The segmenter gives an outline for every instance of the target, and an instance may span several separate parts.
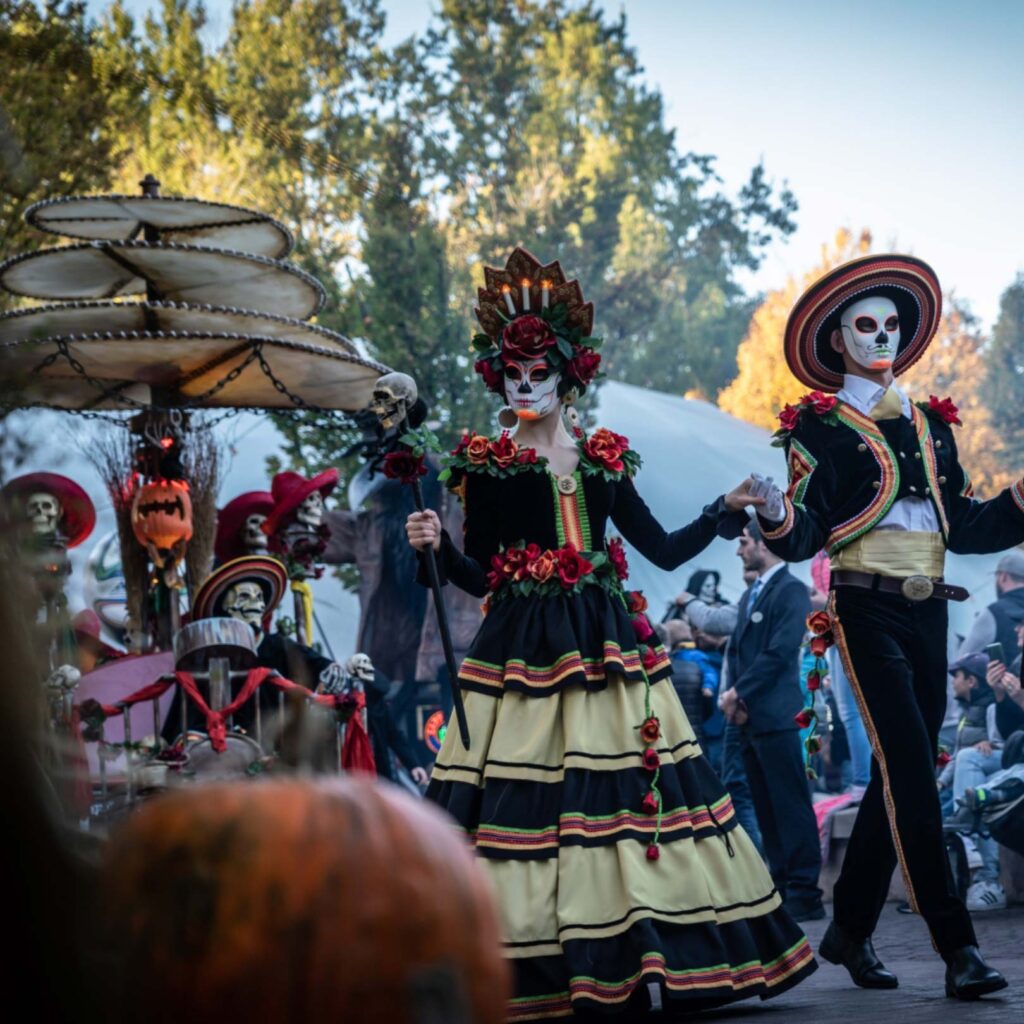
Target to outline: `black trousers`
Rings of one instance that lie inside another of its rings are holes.
[[[837,924],[856,938],[870,937],[886,900],[892,871],[899,862],[911,903],[925,919],[940,955],[976,942],[970,916],[956,892],[945,852],[935,770],[938,736],[946,708],[948,615],[946,602],[935,598],[914,604],[901,597],[852,587],[838,587],[834,593],[835,635],[874,753],[871,776],[849,841],[843,867],[834,889],[834,916]]]
[[[820,904],[821,892],[818,883],[821,867],[821,853],[817,825],[809,789],[799,731],[792,729],[757,734],[748,724],[740,729],[740,747],[767,861],[774,884],[784,899],[811,906]]]

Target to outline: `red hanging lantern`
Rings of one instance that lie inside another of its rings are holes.
[[[187,482],[179,480],[160,479],[145,484],[137,490],[133,503],[131,517],[133,532],[139,543],[145,547],[151,546],[160,551],[172,551],[178,544],[186,543],[192,538],[193,530],[192,504]]]

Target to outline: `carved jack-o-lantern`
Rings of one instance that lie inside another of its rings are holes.
[[[193,530],[191,502],[188,485],[184,481],[160,479],[143,485],[136,494],[132,508],[132,526],[136,539],[144,546],[151,546],[158,550],[172,550],[180,542],[186,542],[191,539]]]

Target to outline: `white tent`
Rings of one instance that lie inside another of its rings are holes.
[[[783,478],[785,471],[781,451],[770,446],[768,433],[726,414],[709,403],[610,381],[600,390],[596,417],[599,424],[626,435],[645,462],[636,479],[639,491],[666,529],[673,529],[691,520],[709,500],[730,489],[753,470]],[[83,606],[81,591],[87,556],[99,539],[114,528],[113,516],[101,482],[81,452],[92,427],[83,420],[52,412],[34,411],[13,415],[7,422],[9,433],[25,437],[31,445],[29,459],[15,471],[50,470],[75,478],[97,502],[98,522],[94,535],[73,554],[74,574],[68,589],[72,612]],[[243,491],[268,487],[266,457],[281,453],[279,436],[267,417],[246,412],[216,427],[225,449],[226,461],[220,492],[220,504]],[[631,583],[646,592],[655,619],[674,596],[684,589],[691,572],[699,568],[714,568],[722,574],[722,592],[732,601],[739,597],[743,586],[734,542],[717,540],[692,563],[670,574],[654,568],[635,552],[630,552]],[[358,615],[356,600],[330,574],[314,585],[317,612],[335,654],[340,658],[352,652]],[[954,630],[964,633],[976,613],[993,599],[992,573],[998,556],[949,556],[946,578],[967,587],[974,595],[968,603],[950,605]],[[794,569],[807,580],[805,564]]]

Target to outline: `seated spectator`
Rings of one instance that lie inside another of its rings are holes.
[[[970,654],[959,659],[950,666],[956,698],[961,708],[956,747],[949,763],[944,768],[937,782],[939,789],[952,788],[954,813],[949,823],[961,826],[964,831],[975,831],[975,816],[967,801],[966,791],[984,786],[986,780],[1001,769],[1003,741],[996,723],[996,697],[987,680],[988,658],[983,654]],[[974,838],[983,862],[967,892],[967,908],[972,911],[1006,909],[1006,895],[999,881],[999,862],[998,845],[991,837],[978,835]]]

